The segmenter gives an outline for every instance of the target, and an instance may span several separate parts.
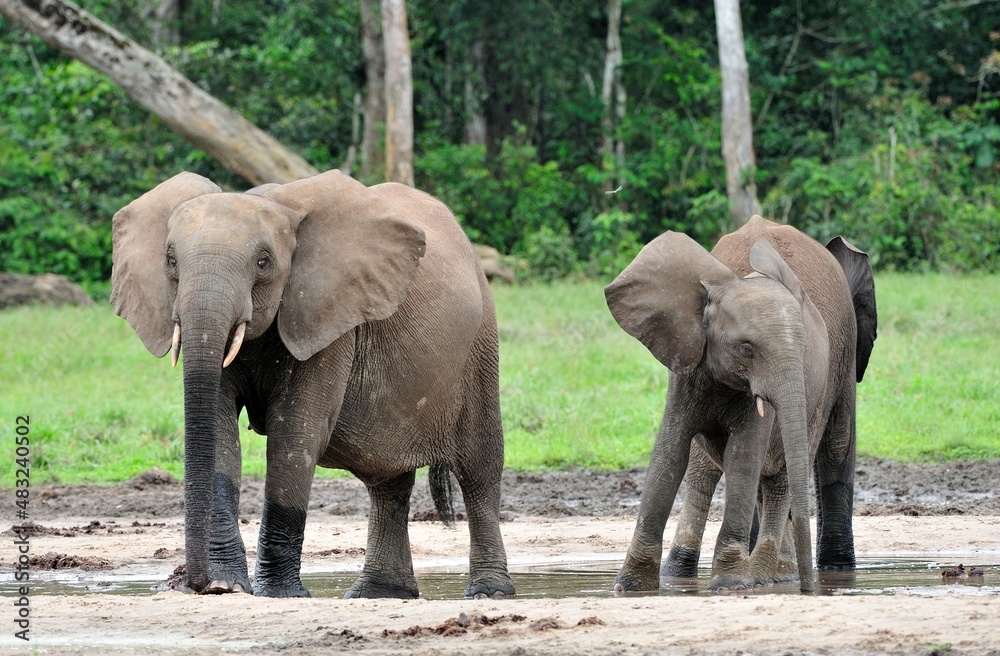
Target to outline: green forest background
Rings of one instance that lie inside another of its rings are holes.
[[[627,113],[618,129],[627,153],[624,187],[615,196],[603,193],[612,171],[600,158],[603,111],[599,97],[607,24],[603,3],[556,0],[501,2],[421,0],[408,3],[413,64],[416,184],[450,204],[471,238],[517,257],[531,278],[613,277],[644,243],[666,229],[681,230],[710,247],[730,226],[720,139],[720,84],[712,2],[625,0],[622,27]],[[765,216],[800,227],[821,241],[841,233],[869,252],[878,270],[997,271],[1000,234],[1000,2],[937,2],[923,0],[812,2],[774,0],[742,4],[753,113],[758,187]],[[111,265],[110,219],[118,209],[179,170],[196,171],[233,190],[249,187],[137,105],[109,79],[0,21],[0,271],[62,273],[105,298]],[[163,54],[174,67],[323,170],[340,166],[351,144],[355,96],[365,85],[359,2],[257,0],[235,3],[192,0],[185,4],[181,45]],[[486,145],[464,144],[463,54],[479,39],[486,44],[484,108],[490,136]],[[136,1],[92,0],[83,7],[140,42],[148,40]]]

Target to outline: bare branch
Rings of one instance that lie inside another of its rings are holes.
[[[175,131],[194,145],[204,150],[226,168],[255,185],[271,182],[286,182],[317,174],[316,170],[303,159],[220,101],[202,90],[163,60],[68,0],[0,0],[0,13],[15,24],[35,34],[48,44],[110,77],[144,108],[159,116]]]

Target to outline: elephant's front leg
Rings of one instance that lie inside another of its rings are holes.
[[[304,437],[276,439],[276,435],[269,435],[267,451],[267,473],[253,589],[256,596],[275,597],[309,597],[309,593],[300,580],[301,555],[310,489],[318,456],[314,448],[308,446],[310,440]]]
[[[688,465],[692,437],[696,432],[688,417],[696,416],[695,403],[680,404],[676,385],[672,376],[663,422],[654,447],[640,501],[640,507],[634,532],[623,565],[616,578],[614,589],[616,594],[634,591],[648,591],[658,589],[663,543],[663,532],[678,489]],[[686,412],[681,406],[691,406]]]
[[[377,597],[414,598],[420,596],[413,570],[408,533],[409,502],[415,478],[415,472],[411,471],[394,478],[368,487],[371,504],[365,562],[361,575],[345,595],[346,598]]]
[[[209,557],[210,564],[208,593],[251,592],[245,548],[239,529],[239,505],[241,470],[241,451],[238,427],[238,409],[231,397],[220,403],[216,451],[216,469],[214,477],[212,524]]]
[[[734,590],[753,588],[755,581],[750,558],[750,542],[755,508],[757,503],[759,481],[773,423],[773,412],[769,417],[761,418],[754,412],[744,414],[741,424],[731,429],[724,456],[724,465],[726,480],[725,511],[714,551],[712,575],[708,586],[709,590],[729,589]]]

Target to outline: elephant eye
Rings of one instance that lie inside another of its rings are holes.
[[[257,262],[257,265],[260,270],[266,270],[270,266],[271,260],[269,254],[265,253],[261,253]]]
[[[166,262],[167,266],[171,269],[175,269],[177,264],[176,258],[170,253],[166,253]]]
[[[754,358],[754,350],[753,346],[748,343],[742,343],[739,348],[741,355],[746,358]]]

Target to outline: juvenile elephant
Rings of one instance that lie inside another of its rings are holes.
[[[780,553],[790,511],[797,573],[802,591],[814,590],[809,513],[809,475],[815,469],[818,516],[818,566],[822,569],[853,569],[855,564],[852,525],[856,384],[864,374],[876,335],[877,322],[873,279],[869,257],[838,236],[825,248],[796,229],[753,217],[740,229],[722,238],[711,253],[683,234],[668,232],[649,243],[605,291],[611,313],[625,331],[642,342],[671,372],[663,422],[653,450],[635,531],[616,583],[616,592],[658,588],[665,523],[680,483],[690,464],[689,491],[664,574],[694,575],[709,501],[723,470],[727,481],[724,517],[715,550],[710,588],[737,588],[795,577]],[[755,549],[749,554],[751,526],[758,497],[760,501],[760,530]]]
[[[196,592],[250,591],[248,568],[237,515],[241,469],[238,417],[245,406],[252,429],[267,436],[267,472],[253,593],[262,597],[308,596],[299,575],[307,502],[316,465],[349,470],[367,485],[371,506],[365,565],[347,597],[417,597],[407,530],[409,499],[417,467],[451,468],[461,486],[468,513],[471,542],[468,596],[501,596],[514,594],[499,526],[500,479],[503,462],[503,440],[498,393],[498,341],[493,301],[472,247],[447,207],[430,196],[395,183],[366,187],[336,170],[302,180],[227,194],[208,179],[188,172],[172,177],[119,211],[113,221],[114,260],[111,301],[155,357],[171,352],[175,364],[183,342],[185,436],[185,531],[187,586]],[[432,476],[432,488],[440,500],[441,482]]]

